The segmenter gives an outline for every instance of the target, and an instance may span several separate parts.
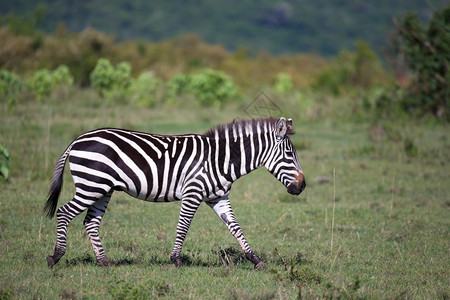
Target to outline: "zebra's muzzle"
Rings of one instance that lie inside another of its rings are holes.
[[[293,195],[299,195],[306,187],[306,181],[302,173],[299,173],[298,177],[297,175],[297,180],[290,183],[287,187],[288,194],[289,193]]]

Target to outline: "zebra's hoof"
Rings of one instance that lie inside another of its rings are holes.
[[[182,265],[182,263],[180,257],[171,256],[170,258],[171,260],[174,264],[176,268],[180,268]]]
[[[256,270],[263,270],[267,269],[267,268],[266,264],[262,261],[261,261],[255,265],[254,268]]]
[[[47,263],[49,268],[52,268],[56,263],[54,260],[53,256],[47,256]]]
[[[108,259],[107,258],[103,258],[105,259],[97,260],[97,265],[103,266],[106,267],[114,266],[115,264]]]

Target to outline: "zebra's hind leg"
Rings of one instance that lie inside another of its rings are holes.
[[[245,254],[245,257],[253,263],[255,269],[264,269],[267,267],[264,263],[260,258],[256,256],[250,247],[245,238],[242,230],[235,216],[228,198],[223,198],[210,201],[206,202],[215,212],[220,218],[223,222],[228,228],[230,233],[236,238]]]
[[[106,257],[99,235],[99,228],[101,220],[106,210],[108,204],[111,198],[112,192],[110,192],[102,198],[98,200],[89,208],[84,221],[84,225],[88,235],[94,252],[97,260],[97,264],[105,266],[110,266],[114,264]]]
[[[74,198],[70,201],[64,205],[60,207],[57,211],[57,239],[53,255],[47,257],[47,263],[50,268],[57,263],[66,252],[66,241],[67,231],[68,225],[72,219],[84,211],[96,201],[90,200],[80,199],[77,193]]]

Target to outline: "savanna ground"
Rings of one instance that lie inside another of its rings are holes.
[[[52,253],[56,237],[56,220],[44,218],[42,211],[54,164],[71,140],[82,132],[99,127],[111,126],[164,134],[201,133],[217,124],[247,117],[240,105],[233,104],[220,108],[201,108],[188,100],[182,105],[167,105],[155,108],[144,108],[134,105],[105,103],[90,91],[72,91],[64,101],[55,97],[43,102],[30,101],[19,103],[12,112],[2,106],[0,118],[0,142],[8,147],[11,157],[10,180],[0,183],[0,298],[174,298],[193,298],[280,299],[301,297],[312,298],[445,298],[450,297],[450,197],[449,173],[450,143],[448,125],[412,120],[380,121],[352,115],[351,105],[331,100],[319,103],[307,112],[294,99],[276,99],[286,117],[292,117],[297,134],[292,137],[308,184],[307,189],[298,197],[288,195],[284,187],[263,168],[240,179],[234,184],[230,198],[236,215],[251,246],[269,267],[263,271],[254,271],[251,263],[246,261],[236,241],[209,207],[202,205],[194,218],[183,249],[184,268],[176,269],[168,259],[174,242],[180,203],[161,204],[147,203],[118,192],[114,194],[102,223],[101,234],[107,255],[117,266],[106,268],[97,265],[80,216],[74,219],[69,227],[67,254],[51,270],[47,266],[45,257]],[[66,167],[65,182],[59,205],[71,199],[74,188]],[[251,103],[251,95],[244,102]]]

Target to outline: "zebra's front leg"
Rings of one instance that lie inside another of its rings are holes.
[[[108,194],[96,202],[89,208],[84,221],[84,225],[88,235],[94,252],[97,260],[97,264],[104,266],[110,266],[114,264],[106,257],[99,235],[99,228],[101,220],[106,210],[108,204],[110,200],[112,193]]]
[[[181,251],[184,241],[192,220],[201,202],[200,198],[190,197],[192,198],[186,198],[182,200],[180,212],[179,221],[177,227],[177,232],[175,241],[173,249],[170,258],[177,268],[182,267],[181,255]]]
[[[266,266],[262,260],[254,254],[252,250],[247,242],[245,238],[242,230],[235,216],[228,198],[222,198],[206,202],[215,212],[220,218],[223,222],[228,228],[231,234],[236,238],[245,254],[245,257],[253,263],[255,269],[265,269]]]

